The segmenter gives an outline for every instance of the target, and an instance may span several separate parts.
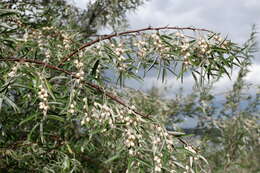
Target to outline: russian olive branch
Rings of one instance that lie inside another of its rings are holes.
[[[11,57],[13,58],[0,58],[0,61],[10,61],[24,63],[24,62],[31,63],[43,66],[48,68],[51,69],[62,72],[73,77],[78,79],[80,77],[78,77],[70,71],[65,70],[56,66],[52,65],[49,64],[41,61],[30,59],[23,59],[17,58]],[[123,101],[119,98],[113,94],[104,90],[103,88],[95,84],[89,82],[85,80],[86,81],[81,81],[83,82],[90,87],[104,94],[111,99],[129,109],[133,111],[134,113],[139,115],[145,118],[148,118],[149,116],[150,115],[145,115],[135,110],[134,110]]]
[[[79,51],[96,43],[101,41],[110,39],[116,37],[126,35],[133,33],[137,33],[147,31],[151,31],[168,30],[186,30],[197,31],[201,31],[206,32],[213,33],[212,31],[205,29],[201,28],[185,27],[172,27],[167,26],[163,27],[149,27],[141,29],[135,30],[131,30],[123,32],[111,34],[109,35],[105,35],[99,38],[92,41],[88,42],[84,44],[76,50],[70,53],[63,58],[60,63],[57,67],[59,67],[63,66],[65,62],[73,56],[77,54]]]
[[[171,27],[165,26],[167,27],[151,27],[135,30],[131,30],[123,32],[106,35],[99,37],[99,38],[84,44],[76,50],[72,52],[63,58],[58,66],[53,65],[40,61],[32,59],[20,58],[13,58],[15,57],[7,58],[0,58],[0,61],[10,61],[24,63],[26,62],[43,66],[47,68],[62,72],[77,79],[80,78],[73,73],[73,72],[66,70],[60,67],[69,59],[73,56],[75,55],[85,48],[104,40],[108,40],[115,37],[121,36],[125,36],[129,34],[136,33],[138,33],[146,31],[150,31],[169,30],[182,30],[201,31],[206,32],[213,33],[212,31],[205,29],[189,27]],[[85,83],[88,87],[89,87],[98,91],[104,94],[111,99],[121,105],[129,109],[135,113],[145,118],[149,119],[149,115],[145,115],[133,109],[129,106],[120,98],[111,93],[106,91],[100,86],[89,82],[85,80],[81,82]],[[173,134],[170,134],[176,137],[180,142],[186,146],[190,146],[189,144],[179,137]]]
[[[73,78],[80,78],[78,77],[70,71],[68,71],[53,65],[40,61],[31,59],[21,58],[17,58],[11,57],[13,58],[0,58],[0,61],[5,61],[3,62],[9,61],[16,62],[25,63],[25,62],[39,65],[43,66],[47,68],[62,72],[73,77]],[[91,88],[92,88],[104,94],[111,99],[123,106],[133,111],[134,113],[139,115],[145,118],[149,118],[150,115],[145,115],[133,109],[129,106],[122,100],[113,94],[104,90],[103,88],[95,84],[89,82],[85,80],[86,81],[81,81],[83,82]],[[186,146],[192,146],[185,141],[176,135],[170,133],[171,135],[176,137],[180,142]],[[196,149],[193,150],[197,151]]]

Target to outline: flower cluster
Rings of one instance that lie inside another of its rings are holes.
[[[39,108],[43,110],[44,115],[46,115],[49,108],[48,103],[48,99],[47,101],[48,96],[48,92],[47,91],[43,85],[39,85],[39,87],[40,91],[38,93],[39,97],[41,100],[41,102],[39,104]]]
[[[162,148],[166,147],[170,153],[171,152],[173,151],[173,139],[171,135],[169,135],[169,134],[165,128],[158,124],[152,124],[149,126],[153,129],[156,129],[156,131],[152,137],[151,136],[152,146],[152,150],[154,154],[154,159],[153,157],[154,165],[154,172],[162,172],[162,156],[163,158],[162,152]],[[173,167],[175,166],[172,159],[171,159],[166,163],[172,166],[169,167]],[[162,142],[163,141],[165,142]]]
[[[128,150],[130,155],[134,155],[135,153],[134,147],[135,147],[137,140],[137,138],[133,132],[132,129],[126,129],[126,138],[125,142],[124,142],[127,147],[129,150]]]
[[[123,63],[118,63],[118,70],[122,72],[122,71],[126,71],[127,67],[128,67],[127,64]]]
[[[93,54],[98,57],[102,57],[104,52],[103,45],[104,40],[103,42],[99,42],[96,44],[92,46],[91,46],[89,50],[91,54]]]
[[[131,106],[131,107],[126,110],[125,109],[125,113],[124,117],[123,115],[120,116],[122,121],[122,122],[126,124],[126,126],[137,126],[140,121],[141,123],[142,117],[141,119],[140,115],[136,115],[133,110],[135,110],[135,106]],[[129,116],[129,114],[133,114],[135,116]]]
[[[138,119],[132,117],[126,116],[125,116],[123,120],[127,126],[134,125],[132,126],[137,126],[137,123]]]
[[[172,136],[171,136],[166,132],[165,134],[166,138],[166,142],[167,148],[169,151],[173,151],[173,143],[174,145],[173,140]]]
[[[226,40],[225,40],[221,37],[218,35],[216,35],[213,37],[216,42],[220,44],[221,44],[221,48],[226,48],[230,42]]]
[[[188,51],[188,49],[190,46],[189,42],[185,40],[184,40],[182,45],[180,46],[181,48],[181,52],[185,52],[184,53]]]
[[[76,79],[77,77],[76,82],[79,84],[83,79],[84,81],[84,77],[85,73],[83,69],[84,64],[80,61],[82,60],[77,60],[77,58],[74,62],[75,65],[78,71],[75,75]],[[83,55],[82,54],[81,52],[80,54],[80,59],[81,59]]]
[[[125,64],[126,57],[125,59],[124,54],[126,51],[124,47],[123,43],[119,43],[116,47],[115,44],[111,44],[110,47],[114,49],[115,56],[116,54],[117,67],[120,72],[125,71],[126,71],[127,67],[128,67],[126,63]]]
[[[79,83],[84,79],[85,72],[81,69],[80,71],[75,74],[76,77],[76,79],[77,77],[76,82]]]
[[[101,73],[100,71],[100,67],[101,66],[97,67],[95,74],[95,78],[98,78],[99,77]]]
[[[173,140],[171,136],[168,133],[166,129],[157,124],[153,124],[152,123],[151,128],[156,129],[156,132],[153,137],[152,135],[151,141],[152,139],[153,151],[155,153],[161,153],[159,149],[163,147],[162,145],[166,145],[166,146],[169,151],[173,151]],[[155,164],[155,172],[160,172],[161,170],[161,164],[160,155],[156,155],[154,158]],[[166,143],[162,143],[162,140],[166,141],[164,142]]]
[[[129,128],[125,129],[125,135],[124,133],[125,139],[124,143],[128,149],[128,151],[129,155],[133,155],[132,156],[136,154],[137,154],[136,149],[137,144],[139,144],[139,140],[143,139],[142,138],[142,135],[140,134],[136,134],[136,133],[132,128],[128,127]]]
[[[137,150],[136,149],[137,145],[139,146],[143,145],[141,143],[141,141],[143,137],[141,133],[136,131],[135,128],[137,128],[139,123],[140,122],[142,121],[142,117],[138,115],[137,115],[132,111],[136,109],[135,108],[134,106],[129,107],[131,108],[127,108],[119,107],[120,108],[116,109],[117,115],[115,118],[116,122],[117,122],[121,124],[125,124],[124,136],[124,143],[128,150],[129,155],[133,156],[134,155],[138,154]]]
[[[204,53],[202,54],[207,53],[205,52],[210,53],[206,51],[210,50],[209,49],[209,45],[205,39],[201,38],[200,38],[197,43],[200,49],[201,53]]]
[[[176,37],[175,42],[176,50],[180,48],[181,56],[183,56],[183,62],[185,65],[189,65],[191,64],[189,60],[189,58],[191,55],[190,51],[191,53],[192,51],[191,52],[192,47],[190,43],[190,41],[187,36],[186,37],[183,33],[177,32],[175,34],[175,39]]]
[[[166,137],[164,136],[167,135],[167,131],[166,133],[164,130],[160,125],[156,124],[154,125],[152,125],[154,129],[157,129],[157,134],[159,135],[154,138],[153,142],[156,146],[156,144],[160,144],[160,140],[161,136],[162,138]]]
[[[120,58],[121,58],[121,57],[125,52],[125,50],[122,43],[120,43],[119,42],[118,47],[116,47],[114,51],[116,55]],[[112,47],[114,46],[112,45],[111,45]],[[124,59],[123,57],[122,61]]]
[[[51,57],[51,52],[48,48],[45,52],[45,56],[48,61]]]
[[[55,29],[55,27],[53,26],[46,26],[41,29],[45,30],[46,30],[46,31]]]
[[[13,66],[11,72],[7,75],[12,78],[13,77],[16,75],[18,68],[19,64],[17,64]]]
[[[155,152],[158,148],[158,144],[159,146],[161,144],[161,140],[160,136],[155,136],[152,138],[153,149]]]
[[[100,124],[98,125],[104,125],[107,121],[111,129],[116,127],[113,119],[112,115],[114,115],[114,113],[112,109],[106,104],[102,104],[95,102],[94,101],[94,106],[91,112],[92,113],[85,112],[85,116],[82,121],[82,125],[83,124],[90,121],[92,118]],[[87,112],[87,106],[88,105],[84,106]]]
[[[171,55],[167,54],[170,50],[170,47],[169,47],[164,44],[163,43],[159,35],[157,34],[152,34],[152,36],[151,36],[154,40],[154,42],[153,43],[156,49],[160,55],[160,57],[163,59],[167,59],[171,57],[169,56]]]
[[[176,31],[175,36],[178,38],[184,38],[185,37],[183,33],[177,32]]]
[[[144,58],[147,53],[149,50],[148,50],[146,41],[142,40],[141,41],[140,39],[135,42],[137,43],[134,43],[134,47],[135,45],[138,49],[137,56],[141,58]]]
[[[100,103],[96,102],[94,102],[94,106],[96,109],[97,110],[101,110],[105,111],[101,113],[104,113],[100,116],[102,117],[109,116],[111,112],[109,111],[113,111],[105,104],[101,105]],[[101,119],[100,121],[102,121]]]
[[[91,119],[88,113],[86,112],[85,112],[84,116],[81,121],[81,125],[83,125],[90,122]]]
[[[161,159],[163,155],[162,154],[162,153],[159,154],[154,156],[154,166],[155,164],[154,171],[157,172],[161,172],[162,170],[162,166]]]
[[[74,61],[74,62],[76,66],[77,69],[82,69],[83,65],[84,65],[81,61],[77,60]]]
[[[75,106],[76,104],[74,102],[70,104],[69,107],[69,108],[68,112],[72,114],[76,113],[75,112]]]
[[[23,34],[23,38],[24,42],[27,42],[29,37],[29,35],[27,31],[26,31],[24,35]]]
[[[175,35],[176,37],[177,43],[182,44],[180,45],[181,51],[182,53],[186,53],[188,52],[191,45],[190,42],[190,40],[182,34],[181,35],[178,31]]]
[[[161,50],[163,47],[162,41],[161,40],[158,34],[152,34],[151,37],[152,37],[154,41],[153,44],[156,48],[157,50]]]
[[[168,150],[172,151],[173,149],[173,139],[171,135],[169,135],[168,131],[164,128],[163,128],[159,125],[155,125],[155,127],[157,130],[158,136],[154,137],[153,143],[154,145],[155,146],[160,144],[161,139],[165,139],[166,145]]]
[[[51,52],[47,47],[46,39],[41,31],[37,32],[31,32],[33,33],[29,36],[34,37],[38,38],[37,39],[38,47],[42,52],[44,52],[45,57],[44,58],[43,62],[48,62],[51,57]],[[29,38],[28,34],[23,36],[26,37],[23,39],[27,40]],[[50,36],[48,36],[48,41],[50,38]]]
[[[122,123],[124,122],[124,118],[126,114],[126,110],[123,108],[121,107],[116,109],[117,116],[116,117],[116,121]]]
[[[34,34],[36,35],[38,40],[37,39],[38,46],[40,50],[43,50],[44,48],[45,43],[44,42],[44,38],[42,32],[41,31],[37,33]]]
[[[116,118],[115,116],[117,122],[123,123],[128,127],[135,127],[139,124],[138,123],[142,121],[142,117],[139,115],[135,114],[133,110],[135,110],[135,106],[131,106],[130,108],[126,108],[120,107],[120,109],[116,109],[117,114]]]
[[[71,45],[70,37],[67,33],[63,33],[62,35],[63,39],[63,44],[65,48],[66,49],[70,49],[71,48],[70,44]]]
[[[215,35],[213,38],[218,42],[222,42],[223,40],[223,38],[218,35]]]
[[[88,100],[87,102],[88,99],[87,98],[83,98],[84,105],[83,108],[84,116],[81,121],[81,125],[83,125],[90,122],[91,118],[88,112]]]
[[[37,39],[38,46],[41,51],[43,51],[45,56],[43,61],[46,62],[48,62],[50,60],[51,56],[51,52],[49,48],[48,47],[48,42],[45,41],[46,39],[43,34],[42,32],[34,32],[33,35],[35,35]],[[48,34],[47,39],[48,40],[52,39],[51,38]]]

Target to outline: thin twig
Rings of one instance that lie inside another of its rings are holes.
[[[171,27],[165,26],[167,27],[149,27],[141,29],[135,30],[131,30],[123,32],[117,33],[112,34],[108,35],[101,36],[101,37],[97,39],[86,43],[81,46],[81,47],[74,51],[69,54],[63,58],[58,66],[59,67],[60,67],[69,59],[73,56],[77,54],[79,51],[96,43],[105,40],[110,39],[114,37],[116,37],[133,33],[137,33],[147,31],[152,31],[157,30],[155,31],[164,30],[186,30],[199,31],[208,32],[212,33],[212,31],[205,29],[200,28],[186,27]]]

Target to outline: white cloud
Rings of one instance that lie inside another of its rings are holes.
[[[260,5],[259,0],[246,0],[248,1],[244,1],[246,7],[250,8],[254,7],[252,8],[260,8]]]
[[[250,82],[255,84],[260,85],[260,76],[257,75],[260,75],[260,64],[254,64],[250,67],[249,71],[250,70],[249,74],[247,75],[246,80]]]
[[[155,26],[163,26],[167,25],[178,26],[187,26],[204,27],[213,30],[217,32],[221,32],[225,35],[229,35],[233,40],[241,42],[247,38],[252,24],[260,24],[260,0],[212,0],[211,1],[205,0],[184,0],[153,0],[147,2],[144,6],[140,7],[135,13],[128,14],[131,27],[134,28],[146,27],[150,25]]]
[[[221,32],[224,36],[228,35],[232,40],[241,43],[245,41],[248,38],[252,24],[256,24],[260,25],[260,0],[209,0],[184,0],[151,0],[137,10],[136,13],[130,13],[128,16],[131,28],[141,28],[149,26],[164,26],[168,25],[173,26],[193,26],[201,28],[201,27],[213,30],[217,32]],[[182,86],[185,90],[190,90],[194,82],[191,76],[185,77],[184,79],[184,83],[182,84],[174,78],[168,79],[166,84],[162,84],[160,79],[159,81],[156,76],[154,77],[149,77],[144,80],[144,86],[139,86],[139,88],[147,89],[152,86],[163,87],[170,87],[172,91],[177,91],[178,88]],[[234,80],[236,79],[238,70],[233,72],[232,79],[231,81],[228,77],[223,77],[216,83],[214,92],[219,93],[225,91],[232,86]],[[260,72],[260,65],[254,64],[251,69],[251,71],[246,78],[248,82],[260,85],[260,78],[255,78]],[[255,63],[260,60],[255,59]]]

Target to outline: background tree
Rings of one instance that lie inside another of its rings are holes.
[[[117,31],[127,26],[126,13],[134,10],[145,2],[145,0],[101,0],[91,1],[87,3],[87,8],[80,9],[69,3],[65,0],[5,0],[4,7],[11,9],[17,9],[22,13],[24,20],[26,19],[27,24],[31,27],[54,26],[65,27],[69,30],[77,31],[85,36],[81,39],[85,39],[91,36],[95,36],[100,29],[105,28],[110,28],[115,31]]]

